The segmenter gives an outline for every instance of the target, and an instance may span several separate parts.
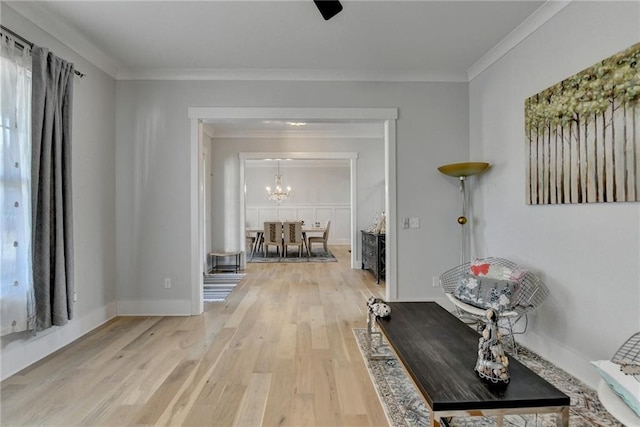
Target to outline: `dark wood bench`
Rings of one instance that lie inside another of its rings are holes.
[[[570,398],[545,380],[513,358],[509,356],[509,372],[511,379],[508,384],[487,382],[479,377],[474,370],[476,361],[479,334],[435,302],[409,302],[405,303],[390,303],[391,317],[375,319],[376,324],[422,395],[431,411],[431,426],[439,426],[445,418],[460,416],[497,416],[497,425],[502,426],[504,414],[556,413],[557,426],[568,426]]]

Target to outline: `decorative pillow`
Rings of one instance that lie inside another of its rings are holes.
[[[484,260],[474,260],[471,265],[470,267],[470,271],[472,275],[479,276],[485,276],[489,274],[489,271],[491,266],[492,265],[487,262],[482,261]]]
[[[455,297],[464,302],[477,307],[486,309],[491,308],[501,311],[507,311],[513,309],[517,300],[517,292],[519,288],[519,283],[515,281],[505,280],[500,280],[483,276],[477,276],[466,272],[454,292]]]
[[[622,372],[619,365],[608,360],[591,361],[596,368],[601,376],[611,389],[640,417],[640,382],[632,375],[627,375]]]
[[[500,280],[519,281],[522,279],[527,272],[528,271],[519,267],[512,269],[508,267],[489,263],[488,261],[481,259],[475,259],[470,266],[470,273],[476,276],[486,276],[486,277]]]

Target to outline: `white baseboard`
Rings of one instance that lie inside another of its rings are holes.
[[[117,306],[117,312],[118,316],[191,316],[191,300],[128,300],[126,301],[118,301]]]
[[[596,389],[600,378],[593,366],[582,356],[568,349],[557,342],[550,339],[532,330],[528,330],[524,335],[516,335],[516,341],[529,348],[542,357],[580,380],[590,387]]]
[[[116,316],[116,303],[114,302],[95,310],[83,316],[72,319],[67,325],[60,327],[55,326],[39,332],[35,336],[25,333],[13,338],[3,337],[1,365],[1,380],[5,379],[60,349],[107,322]]]

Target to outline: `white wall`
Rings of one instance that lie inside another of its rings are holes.
[[[325,203],[335,203],[342,204],[350,202],[350,171],[349,162],[345,160],[341,166],[322,165],[322,161],[314,161],[315,165],[305,166],[303,161],[282,161],[280,167],[283,187],[290,186],[292,190],[289,198],[281,203],[302,204]],[[277,165],[267,166],[245,166],[245,172],[246,192],[245,199],[248,206],[265,204],[267,200],[265,187],[274,188]],[[379,140],[373,147],[380,153],[379,164],[380,169],[383,169],[383,141]],[[383,176],[383,171],[379,174]]]
[[[63,327],[54,327],[39,333],[36,337],[10,336],[2,337],[1,360],[1,378],[5,378],[76,339],[115,315],[115,90],[115,81],[87,61],[2,3],[1,12],[2,24],[38,45],[48,48],[57,55],[74,63],[77,69],[86,74],[84,78],[75,77],[74,92],[72,168],[75,271],[75,284],[78,297],[73,320]]]
[[[231,166],[238,157],[238,152],[282,152],[286,150],[298,152],[358,152],[357,165],[357,230],[368,227],[374,212],[381,212],[384,208],[384,139],[364,138],[308,139],[293,141],[286,141],[257,138],[252,140],[229,139],[214,139],[214,149],[218,171]],[[286,205],[312,209],[321,208],[340,208],[339,216],[350,203],[350,168],[346,159],[347,167],[329,169],[318,165],[311,167],[292,167],[285,162],[281,162],[281,172],[283,176],[283,184],[292,186],[291,198],[281,204],[282,208]],[[245,167],[245,178],[247,185],[246,201],[248,214],[252,209],[275,203],[266,201],[264,186],[269,185],[274,188],[275,168],[255,167]],[[217,208],[219,221],[214,224],[214,240],[227,250],[238,249],[237,234],[228,233],[228,224],[233,222],[239,215],[238,199],[234,205],[222,204]],[[335,216],[330,233],[335,244],[350,244],[350,215],[347,215],[346,229],[339,225]],[[223,183],[216,180],[215,189],[219,196],[234,184],[225,179]],[[322,216],[308,219],[324,223],[332,217]],[[336,193],[327,192],[325,188],[338,188]],[[214,197],[226,201],[229,197]],[[360,249],[354,248],[357,255]],[[225,176],[234,177],[229,174],[225,172]],[[253,219],[247,215],[247,220]]]
[[[430,299],[442,296],[441,290],[431,287],[431,277],[438,274],[457,260],[457,215],[458,195],[456,185],[437,171],[436,166],[468,158],[468,86],[464,83],[409,83],[193,81],[118,81],[116,103],[117,150],[117,257],[119,313],[161,313],[190,314],[189,225],[189,152],[190,124],[187,113],[189,107],[263,106],[277,107],[399,107],[397,126],[397,199],[398,217],[421,217],[421,229],[398,230],[398,283],[400,299]],[[213,171],[225,170],[222,181],[232,183],[238,174],[235,168],[221,169],[214,158]],[[223,200],[236,200],[237,185],[224,185]],[[163,289],[163,277],[172,277],[172,289]],[[367,206],[364,198],[363,212],[377,210],[380,205]],[[296,145],[294,149],[284,147],[283,151],[307,151]],[[263,146],[242,151],[265,151]],[[239,224],[228,223],[233,231]]]
[[[588,364],[589,360],[608,359],[631,334],[640,330],[640,203],[624,203],[532,206],[525,204],[524,99],[637,42],[640,37],[640,2],[573,2],[500,60],[470,83],[470,128],[472,157],[491,162],[494,166],[480,180],[475,193],[476,219],[475,245],[478,256],[507,256],[536,270],[551,289],[551,298],[529,322],[530,331],[519,340],[539,353],[592,385],[596,384],[597,375]]]
[[[348,160],[343,160],[341,165],[332,165],[330,161],[315,160],[311,161],[300,160],[281,162],[280,170],[283,189],[290,185],[292,189],[289,198],[279,203],[267,199],[265,186],[275,189],[275,176],[277,169],[275,162],[246,162],[245,173],[245,181],[246,225],[251,228],[262,228],[264,221],[276,219],[283,220],[303,220],[309,226],[317,221],[323,225],[330,219],[329,244],[350,245],[351,230],[350,181],[350,168]],[[374,145],[379,153],[379,175],[384,175],[383,140],[378,140]],[[380,185],[380,191],[384,191],[384,186]],[[383,200],[379,209],[383,210]]]

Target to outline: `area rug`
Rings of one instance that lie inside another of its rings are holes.
[[[247,262],[252,263],[299,263],[310,262],[314,263],[331,262],[337,262],[337,260],[331,252],[326,252],[321,249],[312,249],[310,256],[308,258],[304,251],[302,257],[300,257],[297,251],[293,250],[288,253],[286,257],[279,257],[274,250],[269,252],[267,257],[264,257],[263,251],[258,251],[252,256],[248,255]]]
[[[203,298],[204,302],[215,302],[224,301],[239,282],[245,277],[245,273],[217,272],[211,272],[203,276]]]
[[[391,426],[396,427],[430,426],[429,411],[421,396],[397,359],[390,355],[390,360],[367,360],[365,348],[366,329],[353,329],[362,355]],[[600,403],[596,392],[574,377],[550,363],[525,347],[518,345],[518,360],[530,369],[569,396],[571,401],[570,416],[570,426],[575,427],[598,426],[622,426],[604,408]],[[556,415],[551,414],[537,415],[518,415],[504,416],[504,426],[548,427],[555,426]],[[448,424],[453,427],[496,426],[496,417],[455,417]],[[385,351],[383,346],[379,351]]]

